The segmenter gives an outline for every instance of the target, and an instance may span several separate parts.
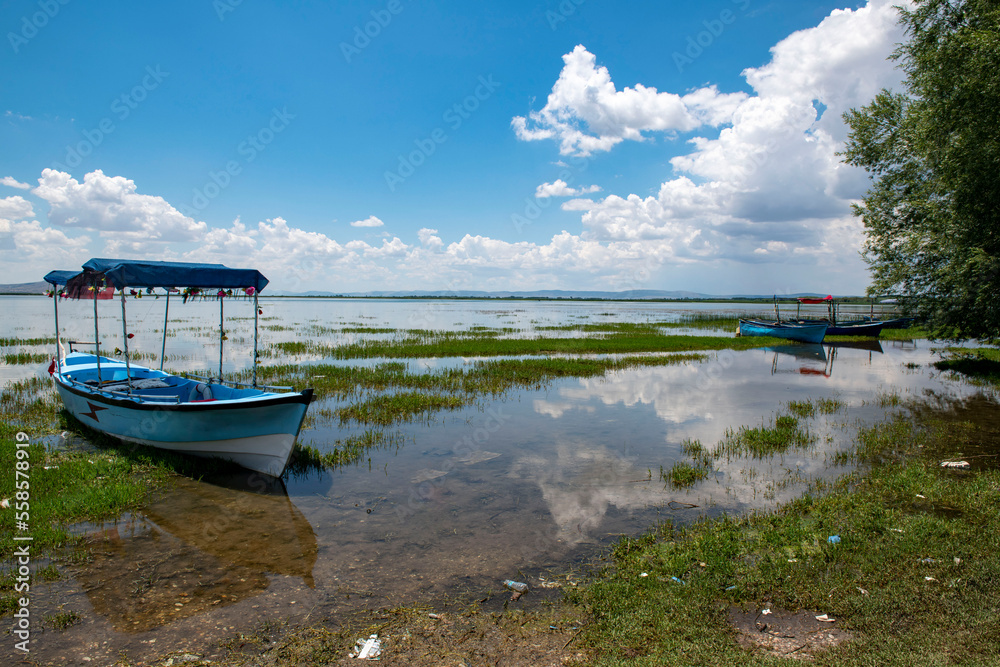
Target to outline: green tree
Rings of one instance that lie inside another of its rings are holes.
[[[1000,339],[1000,3],[995,0],[916,0],[913,9],[899,9],[908,40],[892,55],[906,75],[903,92],[882,91],[869,105],[843,114],[850,131],[843,160],[866,170],[874,182],[854,212],[863,219],[867,235],[864,255],[872,270],[871,294],[899,294],[909,309],[926,319],[933,334],[943,338]]]

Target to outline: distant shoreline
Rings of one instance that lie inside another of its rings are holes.
[[[735,297],[673,298],[661,297],[639,298],[590,297],[582,296],[577,297],[515,296],[461,296],[433,295],[302,295],[286,294],[280,295],[262,294],[260,299],[315,299],[320,300],[331,299],[354,300],[439,300],[462,301],[522,301],[563,303],[567,302],[648,303],[721,303],[728,304],[759,303],[770,304],[774,302],[774,297]],[[837,302],[843,304],[871,304],[871,298],[862,296],[836,297]],[[0,296],[46,297],[46,293],[26,292],[12,292],[0,291]],[[796,297],[783,297],[778,298],[778,304],[796,303]]]

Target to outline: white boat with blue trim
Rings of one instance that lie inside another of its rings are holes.
[[[52,272],[44,279],[53,285],[56,319],[57,356],[50,370],[66,409],[85,426],[125,441],[198,456],[227,459],[249,469],[277,477],[285,470],[313,394],[310,388],[297,393],[289,387],[259,386],[256,380],[258,294],[269,281],[257,271],[215,265],[94,259],[85,264],[83,272]],[[200,290],[216,290],[220,305],[220,361],[218,378],[184,377],[167,373],[160,370],[133,365],[129,359],[127,323],[125,317],[126,293],[130,288],[167,290],[164,338],[165,345],[170,293],[181,287]],[[123,316],[124,360],[102,356],[96,315],[94,354],[72,351],[63,354],[58,325],[58,285],[65,285],[67,297],[94,299],[96,314],[98,295],[110,288],[120,290]],[[247,383],[227,381],[222,378],[223,302],[237,288],[253,300],[255,317],[253,382]]]

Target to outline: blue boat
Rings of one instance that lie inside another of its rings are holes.
[[[258,295],[269,281],[254,269],[232,269],[221,265],[91,259],[80,272],[51,271],[44,279],[53,286],[56,327],[56,357],[49,369],[66,409],[85,426],[125,441],[198,456],[227,459],[249,469],[277,477],[284,471],[314,392],[310,388],[298,393],[291,388],[258,385],[256,376]],[[170,295],[180,287],[188,288],[184,299],[196,290],[220,300],[220,357],[218,378],[174,376],[161,370],[152,369],[130,363],[126,314],[126,291],[166,289],[163,350],[166,342]],[[252,299],[254,310],[254,366],[251,384],[223,380],[224,302],[236,290]],[[65,285],[65,297],[94,300],[95,336],[94,353],[74,352],[71,340],[69,354],[62,351],[58,321],[59,285]],[[97,300],[111,288],[121,292],[124,360],[102,356],[97,319]]]
[[[809,343],[820,343],[826,334],[828,323],[804,324],[796,324],[739,319],[739,335],[744,336],[767,336]]]
[[[855,336],[878,337],[885,326],[885,322],[881,321],[859,320],[832,323],[831,325],[827,319],[819,319],[801,318],[790,322],[793,324],[818,324],[825,323],[829,325],[825,335],[832,336]]]

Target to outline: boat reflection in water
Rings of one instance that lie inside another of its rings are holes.
[[[842,342],[825,342],[821,344],[808,344],[773,346],[764,349],[774,354],[772,361],[771,370],[772,375],[787,373],[787,374],[814,375],[829,378],[832,374],[834,365],[839,349],[854,349],[869,352],[869,363],[873,353],[883,354],[883,349],[878,339],[867,339],[858,341]],[[798,363],[780,361],[783,356],[793,357]]]
[[[771,375],[779,374],[828,375],[827,368],[827,354],[822,344],[799,344],[797,345],[785,345],[766,347],[765,351],[773,353],[771,368]],[[796,362],[787,362],[781,357],[792,357]]]
[[[300,577],[309,587],[313,587],[312,573],[317,554],[317,539],[310,524],[290,501],[282,480],[255,473],[243,472],[209,483],[180,477],[139,514],[87,533],[94,560],[74,573],[94,608],[120,632],[142,632],[222,606],[226,606],[257,595],[268,588],[271,574]]]

